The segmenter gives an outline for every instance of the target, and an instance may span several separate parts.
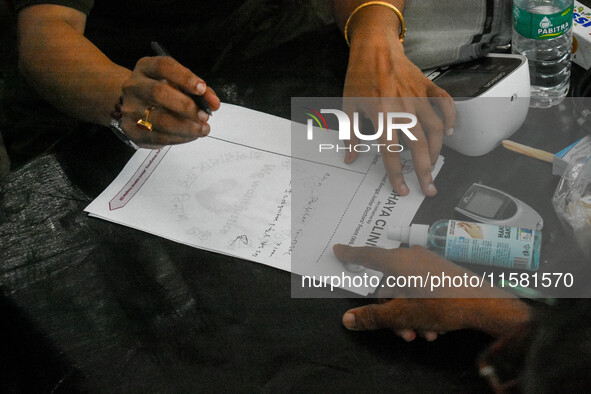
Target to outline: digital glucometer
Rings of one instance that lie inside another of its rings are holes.
[[[528,205],[514,197],[504,192],[478,183],[473,183],[468,189],[461,198],[455,210],[463,215],[480,222],[498,225],[502,225],[541,230],[543,226],[543,219],[535,210]]]
[[[529,109],[530,83],[527,59],[523,55],[500,54],[491,54],[485,57],[461,64],[425,71],[427,77],[450,94],[454,100],[456,108],[456,118],[455,131],[452,136],[444,136],[443,144],[465,155],[478,156],[486,154],[510,136],[523,124]]]

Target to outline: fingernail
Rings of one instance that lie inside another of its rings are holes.
[[[404,196],[408,194],[409,193],[409,189],[406,184],[403,184],[399,186],[399,194],[402,196]]]
[[[436,194],[437,193],[437,189],[435,187],[433,183],[432,183],[428,185],[426,189],[426,193],[428,196],[432,196]]]
[[[197,94],[201,95],[205,93],[206,89],[206,86],[204,82],[202,81],[198,82],[196,89],[197,93]]]
[[[210,130],[210,126],[206,124],[202,128],[202,132],[200,133],[204,136],[207,136],[209,134]]]
[[[437,338],[437,333],[433,332],[426,332],[424,336],[425,340],[429,342],[432,342],[436,340]]]
[[[199,110],[198,113],[198,118],[203,122],[207,122],[209,118],[209,115],[205,112],[203,110]]]
[[[410,332],[405,332],[402,336],[402,337],[405,341],[409,342],[413,341],[416,337],[416,333],[413,331],[408,331]]]
[[[453,128],[449,128],[446,133],[447,136],[451,136],[455,133],[455,129]]]
[[[365,269],[363,266],[356,264],[349,263],[345,263],[345,268],[351,272],[356,273],[363,271]]]
[[[345,315],[343,317],[343,324],[347,329],[354,330],[356,329],[356,319],[354,314],[352,313],[345,313]]]

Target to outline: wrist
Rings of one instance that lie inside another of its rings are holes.
[[[356,32],[351,39],[350,44],[350,48],[352,52],[361,49],[370,49],[374,52],[388,53],[392,52],[397,53],[404,54],[404,48],[398,37],[398,34],[392,29],[386,29],[374,28]]]
[[[517,298],[491,298],[489,299],[472,299],[472,306],[470,316],[470,328],[485,332],[495,337],[502,337],[512,332],[531,319],[531,311],[529,306],[524,302]]]
[[[400,43],[401,20],[396,13],[386,7],[380,6],[369,6],[358,10],[350,18],[348,29],[348,39],[352,47],[354,42],[372,40],[394,42],[398,41]]]
[[[119,139],[127,145],[131,147],[136,150],[140,147],[134,143],[127,135],[125,131],[122,126],[122,112],[123,100],[122,95],[116,104],[115,103],[114,109],[110,114],[109,127]]]

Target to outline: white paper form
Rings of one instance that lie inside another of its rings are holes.
[[[229,104],[224,104],[210,120],[212,135],[186,144],[167,147],[157,150],[139,149],[112,184],[85,209],[91,215],[134,228],[184,244],[253,261],[302,275],[339,275],[344,268],[332,253],[331,246],[336,242],[357,245],[395,246],[385,240],[385,232],[376,237],[375,223],[384,209],[398,225],[409,225],[424,197],[412,172],[405,176],[413,194],[402,198],[396,197],[389,185],[381,159],[375,154],[362,154],[353,165],[344,165],[342,152],[322,156],[321,160],[311,152],[309,157],[291,158],[292,121]],[[356,294],[367,295],[374,288],[351,288]],[[303,185],[296,192],[296,206],[292,206],[292,185]],[[434,175],[439,171],[443,162],[441,157],[435,168]],[[299,264],[291,264],[295,254]],[[326,137],[336,139],[336,135]]]

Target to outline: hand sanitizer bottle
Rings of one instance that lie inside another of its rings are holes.
[[[541,246],[541,232],[538,230],[508,226],[502,226],[454,220],[439,220],[431,226],[418,224],[402,227],[392,226],[387,229],[387,235],[389,239],[396,240],[411,246],[420,245],[450,260],[461,263],[469,263],[500,267],[521,269],[533,271],[538,271]]]

